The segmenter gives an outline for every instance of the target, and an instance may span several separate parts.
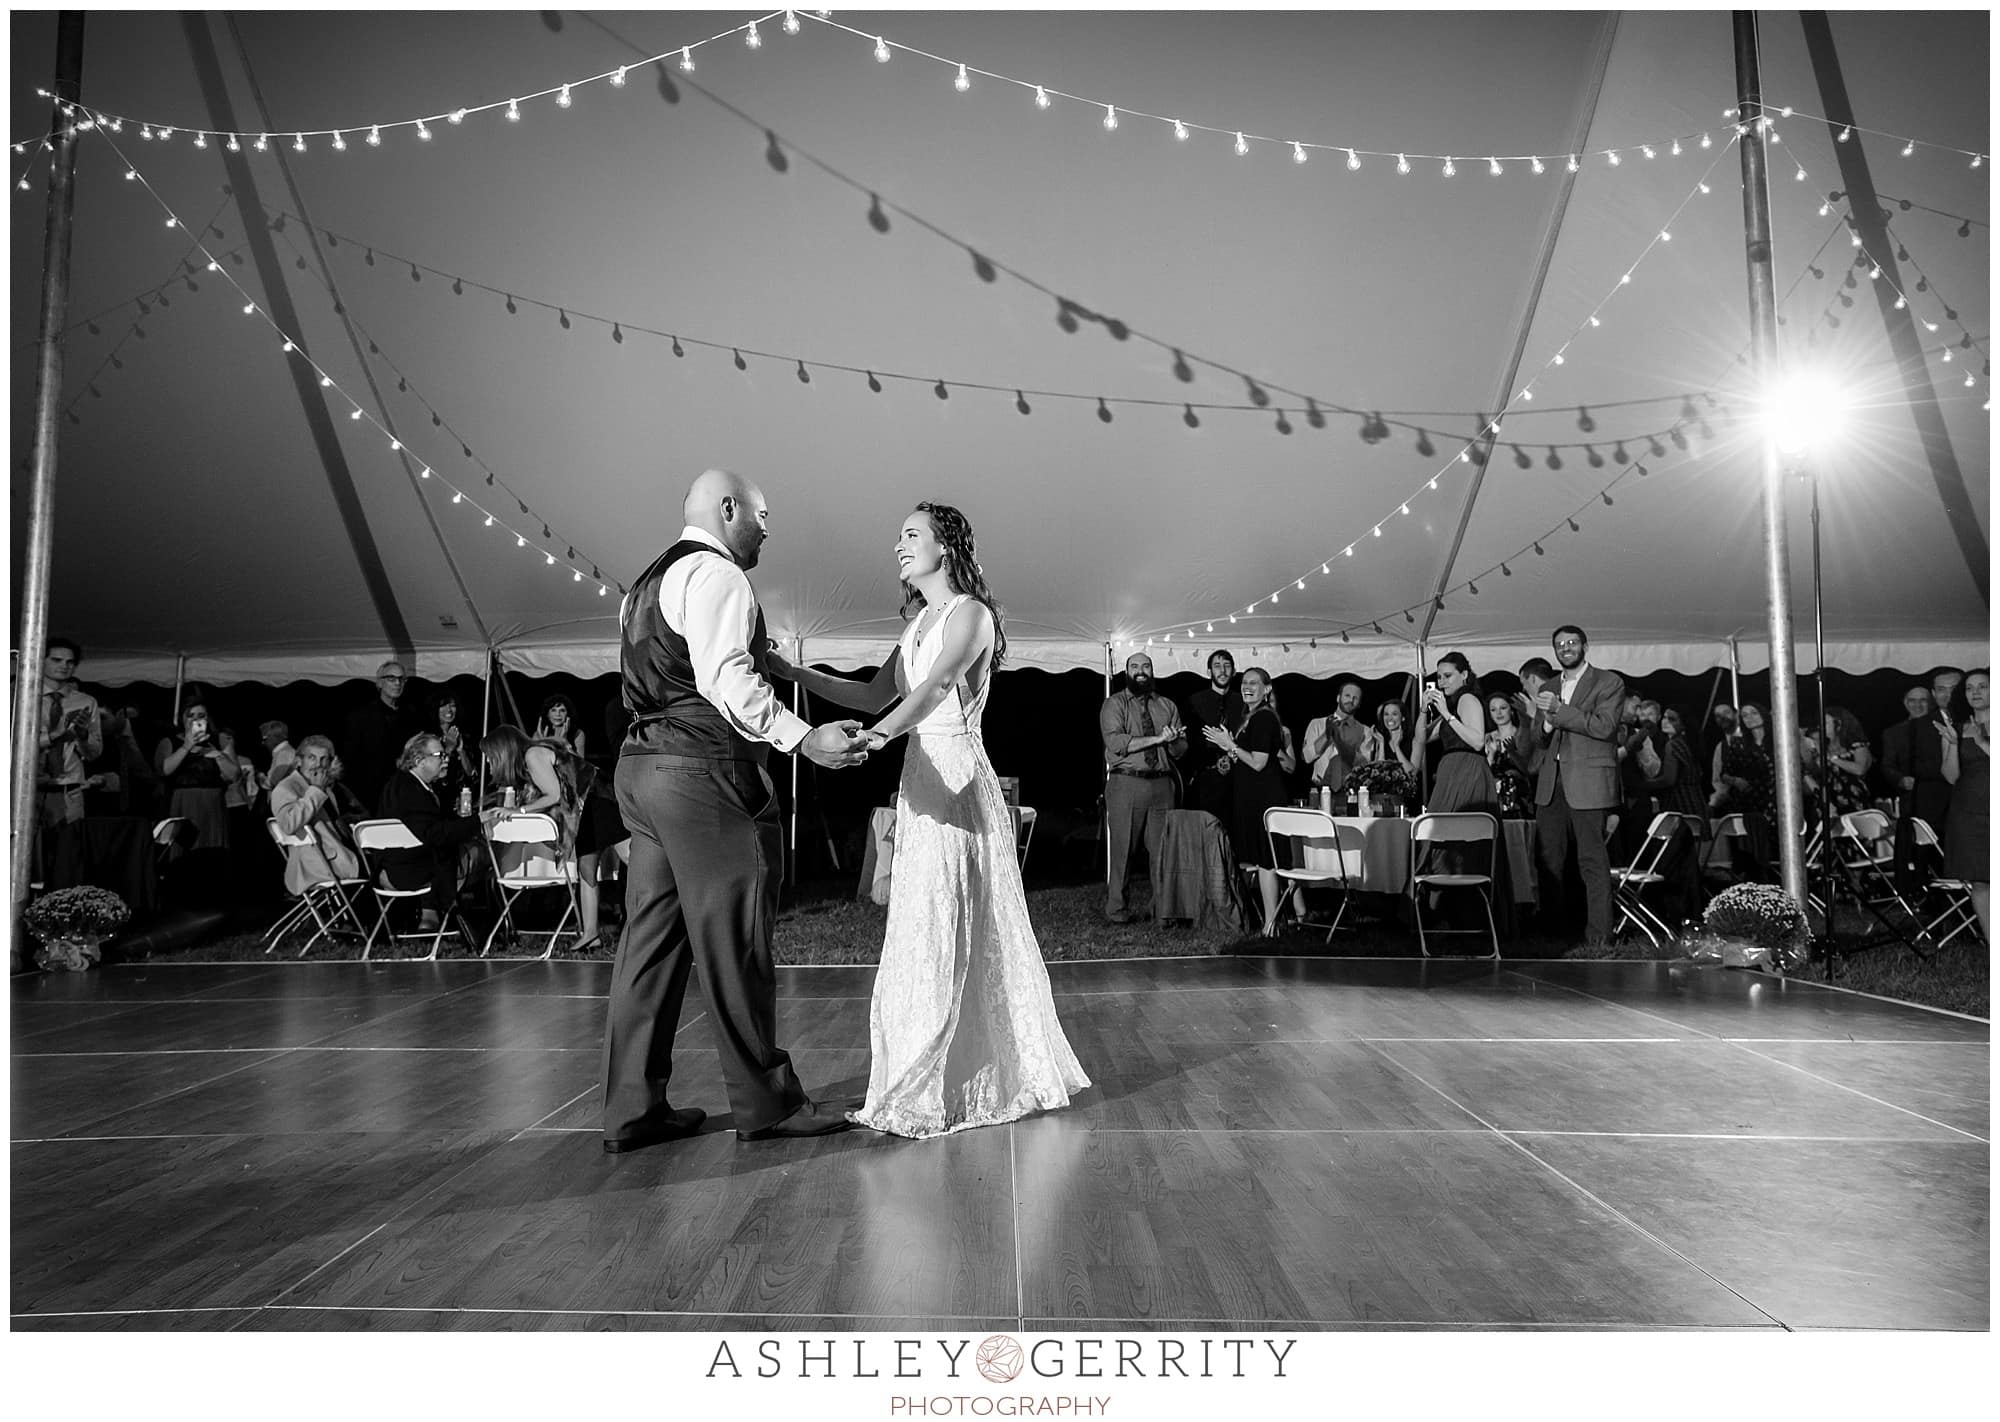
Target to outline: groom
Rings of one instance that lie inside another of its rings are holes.
[[[619,1154],[696,1133],[706,1113],[667,1104],[674,1038],[690,970],[698,964],[738,1136],[745,1140],[814,1136],[846,1128],[844,1113],[811,1102],[775,1038],[775,980],[771,944],[783,845],[773,782],[765,767],[768,744],[833,768],[860,764],[868,752],[854,720],[811,728],[781,705],[764,676],[765,623],[747,578],[768,535],[765,497],[755,485],[724,470],[705,471],[684,497],[682,534],[638,579],[620,607],[622,699],[632,717],[614,778],[620,809],[631,834],[626,926],[619,945],[604,1037],[603,1150]]]

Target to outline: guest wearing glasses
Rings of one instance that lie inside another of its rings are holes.
[[[401,889],[428,888],[430,892],[422,899],[418,933],[436,932],[442,915],[451,911],[458,887],[462,847],[475,842],[483,828],[503,812],[492,808],[462,819],[440,800],[436,788],[445,768],[446,752],[438,735],[422,731],[407,741],[397,761],[397,768],[378,794],[380,817],[400,820],[421,843],[420,847],[376,852],[375,863],[390,887]]]
[[[1588,664],[1588,635],[1571,623],[1552,633],[1552,646],[1561,669],[1559,680],[1543,685],[1535,697],[1537,733],[1547,743],[1536,788],[1538,849],[1544,902],[1553,908],[1559,900],[1572,845],[1586,900],[1585,944],[1602,945],[1610,939],[1611,884],[1604,818],[1620,801],[1617,739],[1624,687],[1619,676]]]

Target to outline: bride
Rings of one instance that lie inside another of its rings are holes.
[[[886,933],[871,1006],[871,1066],[867,1100],[851,1119],[874,1129],[906,1137],[929,1137],[1020,1118],[1032,1111],[1059,1108],[1089,1083],[1057,1020],[1046,970],[1028,917],[1011,816],[980,737],[981,714],[1006,644],[999,613],[974,555],[973,529],[958,509],[925,501],[904,521],[896,546],[906,610],[916,612],[890,658],[869,683],[854,682],[770,659],[771,670],[840,705],[869,713],[902,702],[869,733],[874,748],[908,732],[910,738],[896,804],[895,855]]]

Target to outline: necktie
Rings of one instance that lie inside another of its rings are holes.
[[[1157,733],[1150,709],[1149,698],[1138,698],[1140,713],[1140,734],[1145,737],[1151,737]],[[1145,752],[1145,765],[1148,770],[1160,769],[1159,748],[1155,746],[1147,748]]]

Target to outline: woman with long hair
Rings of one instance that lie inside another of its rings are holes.
[[[1270,840],[1264,828],[1265,810],[1285,805],[1288,799],[1282,765],[1283,735],[1277,713],[1270,703],[1270,675],[1258,666],[1243,672],[1240,691],[1246,710],[1244,724],[1233,734],[1221,727],[1204,727],[1204,737],[1235,762],[1230,774],[1231,806],[1230,836],[1238,865],[1255,871],[1262,905],[1262,932],[1265,937],[1276,937],[1276,922],[1280,899],[1280,886]]]
[[[534,734],[535,739],[559,743],[580,759],[587,758],[585,733],[572,700],[560,692],[546,698],[541,707],[539,718]]]
[[[1958,730],[1943,734],[1942,776],[1952,785],[1945,835],[1946,873],[1967,883],[1983,935],[1991,944],[1990,877],[1990,669],[1982,667],[1969,670],[1956,690],[1948,715]]]
[[[438,737],[445,751],[444,768],[439,778],[437,792],[440,803],[448,807],[455,806],[460,790],[477,779],[477,768],[471,748],[458,722],[459,710],[457,699],[451,692],[444,692],[431,703],[433,731]]]
[[[601,947],[598,928],[599,896],[597,877],[600,852],[610,846],[598,843],[589,785],[596,773],[557,739],[530,739],[516,726],[504,724],[494,727],[480,743],[487,771],[489,798],[503,797],[510,787],[516,792],[515,812],[548,814],[555,821],[561,834],[562,853],[575,856],[582,937],[574,950],[581,955]],[[530,858],[552,858],[554,850],[534,845],[508,844],[497,847],[502,872],[513,872]]]
[[[1497,788],[1493,772],[1484,753],[1487,729],[1486,717],[1468,659],[1458,651],[1446,652],[1436,663],[1436,683],[1426,690],[1422,704],[1428,720],[1427,740],[1438,743],[1439,752],[1426,809],[1431,812],[1474,811],[1497,813]]]
[[[1405,710],[1400,701],[1392,699],[1383,702],[1377,709],[1374,728],[1363,741],[1363,750],[1369,760],[1392,760],[1414,776],[1415,772],[1412,736]]]
[[[176,872],[190,902],[203,905],[221,902],[226,891],[231,839],[229,814],[225,803],[226,789],[240,778],[240,765],[234,754],[222,748],[206,703],[193,697],[182,706],[178,745],[172,735],[159,741],[153,761],[168,793],[167,815],[186,819],[190,828],[176,843],[189,852],[186,862]]]
[[[981,716],[1006,647],[1004,618],[978,564],[972,526],[955,507],[924,501],[900,523],[895,552],[908,624],[895,652],[869,682],[858,682],[791,665],[774,651],[768,669],[837,704],[871,714],[901,702],[867,734],[872,749],[906,733],[909,737],[896,802],[895,855],[885,936],[870,1009],[871,1064],[866,1101],[851,1119],[879,1131],[909,1137],[937,1136],[1060,1107],[1089,1083],[1063,1033],[1027,909],[1016,847],[1016,827],[981,739]]]
[[[1833,818],[1870,808],[1871,800],[1866,780],[1873,758],[1867,735],[1857,716],[1847,708],[1838,705],[1828,707],[1824,719],[1817,774],[1820,793],[1831,800],[1830,808]]]
[[[1723,742],[1721,759],[1722,787],[1711,807],[1725,812],[1770,815],[1774,807],[1775,775],[1768,740],[1769,713],[1760,704],[1748,703],[1740,708],[1736,729]]]

